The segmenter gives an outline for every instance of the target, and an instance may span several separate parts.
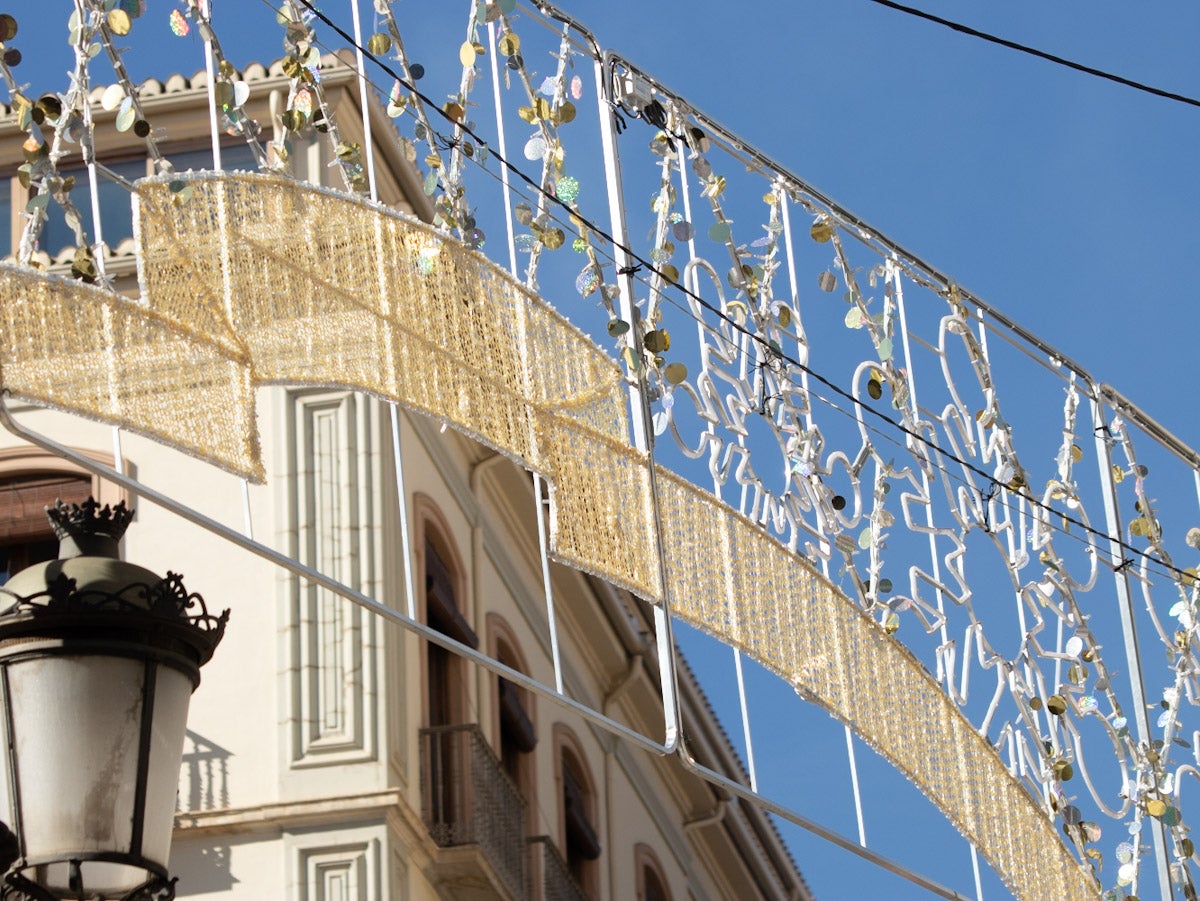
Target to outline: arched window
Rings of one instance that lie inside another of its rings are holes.
[[[448,527],[433,502],[425,496],[419,494],[416,499],[423,543],[423,562],[425,622],[433,629],[473,648],[478,647],[478,638],[463,614],[460,601],[465,585],[465,573]],[[459,724],[466,721],[466,685],[464,661],[456,655],[429,641],[426,645],[426,724],[431,727]]]
[[[60,499],[67,503],[82,503],[90,494],[102,503],[117,503],[124,493],[110,483],[105,483],[75,465],[38,449],[19,447],[0,450],[0,584],[27,566],[57,557],[58,543],[45,515],[44,509]],[[111,458],[90,454],[103,462],[111,462]]]
[[[436,842],[444,845],[460,843],[462,830],[467,828],[468,818],[471,733],[468,723],[467,683],[465,662],[461,657],[433,642],[425,642],[425,727],[422,731],[423,792],[426,822]],[[435,630],[473,648],[478,647],[478,638],[461,611],[460,602],[465,584],[465,573],[449,530],[437,509],[427,497],[417,496],[422,543],[423,604],[426,624]]]
[[[501,766],[527,803],[527,809],[532,817],[536,808],[534,796],[535,774],[534,752],[537,742],[536,729],[533,718],[534,700],[532,694],[509,680],[496,675],[496,744]],[[500,615],[490,612],[487,618],[491,655],[501,663],[527,675],[529,671],[512,630]]]
[[[598,860],[601,850],[596,823],[596,795],[588,767],[577,739],[566,727],[560,724],[556,728],[556,739],[562,825],[562,852],[569,871],[578,884],[589,897],[597,897]]]
[[[436,544],[427,537],[424,550],[426,621],[430,627],[471,647],[478,646],[478,639],[460,611],[451,570],[440,554]],[[463,721],[463,694],[462,661],[456,654],[430,642],[427,647],[428,721],[430,726],[452,725]]]
[[[671,901],[671,897],[662,868],[654,852],[648,845],[638,844],[635,848],[635,863],[637,883],[637,901]]]

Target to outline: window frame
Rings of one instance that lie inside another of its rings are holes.
[[[34,478],[48,476],[74,477],[87,482],[87,492],[101,504],[115,505],[128,499],[128,492],[116,484],[105,480],[80,466],[41,449],[25,445],[0,449],[0,479],[15,480],[24,477]],[[40,531],[19,542],[4,542],[5,546],[16,544],[30,545],[35,540],[55,540],[53,530],[47,519],[44,531]],[[85,449],[72,447],[71,449],[97,462],[111,467],[114,460],[111,456]]]
[[[581,743],[575,733],[563,723],[555,723],[554,730],[555,779],[559,826],[559,848],[563,859],[571,869],[570,841],[568,815],[566,799],[568,771],[573,770],[572,782],[577,783],[584,819],[596,844],[595,856],[584,856],[578,873],[572,872],[585,895],[590,898],[599,898],[600,861],[605,850],[599,840],[602,831],[599,819],[600,808],[596,783]]]
[[[537,711],[535,695],[497,674],[492,681],[494,696],[492,722],[493,748],[503,767],[502,733],[504,728],[503,691],[502,685],[506,683],[514,689],[532,731],[533,747],[519,753],[515,783],[526,802],[527,819],[526,833],[533,836],[537,827]],[[485,619],[488,637],[488,652],[492,658],[526,675],[532,674],[514,631],[501,614],[489,611]]]
[[[661,892],[662,901],[672,901],[673,896],[670,889],[670,885],[660,861],[652,847],[645,843],[638,843],[634,849],[634,856],[636,879],[636,895],[637,901],[657,901],[648,895],[648,875],[656,881]]]
[[[416,571],[417,613],[421,622],[430,625],[429,589],[436,587],[439,593],[448,593],[449,597],[442,600],[450,609],[450,629],[438,631],[472,647],[478,647],[478,640],[469,618],[466,570],[449,524],[438,505],[426,494],[418,493],[414,495],[416,546],[418,550]],[[422,640],[421,645],[422,706],[421,723],[428,727],[466,723],[469,710],[468,679],[464,659]],[[444,714],[445,722],[434,722],[429,681],[432,654],[436,658],[445,653],[448,674],[447,709]],[[444,572],[435,574],[425,558],[427,545],[434,550]],[[436,585],[429,585],[430,576],[435,577]]]

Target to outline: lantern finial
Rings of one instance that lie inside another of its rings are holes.
[[[65,559],[77,556],[98,556],[118,558],[118,545],[135,513],[122,500],[114,506],[102,505],[90,495],[82,504],[66,503],[58,499],[53,507],[46,507],[46,514],[60,543],[59,559]]]

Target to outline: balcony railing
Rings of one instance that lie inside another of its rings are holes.
[[[476,724],[424,728],[420,733],[423,819],[435,843],[442,847],[475,845],[514,899],[526,897],[525,802],[483,737]]]
[[[544,901],[589,901],[587,896],[577,882],[550,837],[543,835],[529,838],[529,845],[532,881],[535,889],[529,896]],[[540,894],[536,889],[540,885]]]

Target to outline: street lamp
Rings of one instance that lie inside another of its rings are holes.
[[[133,515],[123,502],[110,509],[89,498],[83,505],[57,503],[46,511],[60,543],[59,558],[23,569],[0,590],[0,819],[11,828],[0,831],[0,900],[120,899],[127,901],[161,901],[175,897],[167,867],[189,698],[199,682],[199,671],[223,636],[228,612],[210,616],[201,597],[187,593],[178,574],[164,578],[118,557],[118,544]]]

